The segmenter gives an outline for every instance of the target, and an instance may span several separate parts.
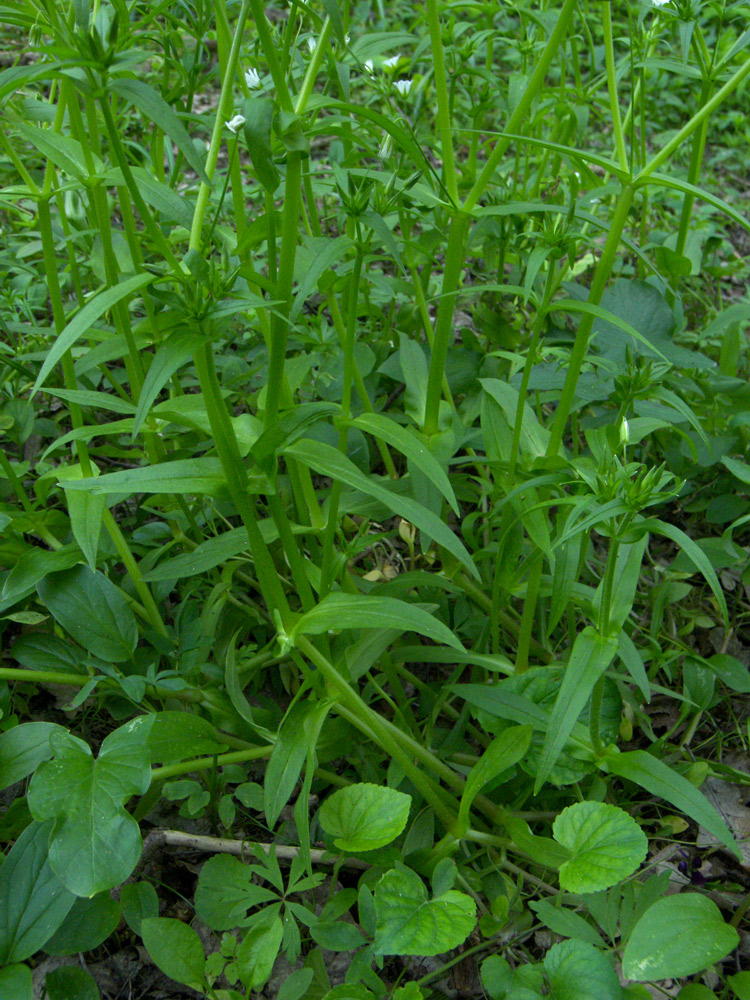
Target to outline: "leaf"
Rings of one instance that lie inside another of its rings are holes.
[[[269,923],[255,925],[240,944],[237,950],[236,960],[238,972],[243,983],[250,991],[259,991],[269,979],[283,938],[283,923],[278,915]]]
[[[205,171],[203,161],[180,119],[154,88],[142,81],[136,79],[120,77],[109,81],[107,89],[116,93],[130,103],[135,105],[139,111],[154,122],[175,144],[203,183],[210,186],[211,182]]]
[[[716,904],[707,897],[696,893],[681,893],[662,898],[652,905],[635,925],[623,953],[623,972],[626,977],[639,981],[651,981],[672,978],[681,978],[699,973],[728,955],[739,944],[739,936],[735,928],[725,923]]]
[[[127,883],[122,887],[120,898],[123,918],[134,933],[140,936],[142,920],[158,916],[159,908],[159,901],[156,891],[150,882],[143,881],[135,883]]]
[[[377,481],[362,474],[353,463],[334,448],[310,439],[304,439],[286,448],[284,452],[320,474],[337,480],[378,500],[394,513],[400,515],[451,553],[478,579],[479,575],[470,555],[454,533],[433,513],[409,498],[392,492],[380,485]]]
[[[141,840],[138,824],[122,807],[131,796],[144,794],[151,782],[151,771],[142,728],[126,724],[113,732],[103,740],[98,758],[94,760],[88,745],[66,733],[57,733],[50,736],[55,759],[41,763],[31,782],[28,795],[28,804],[32,815],[39,820],[54,818],[56,822],[49,852],[50,864],[65,886],[78,896],[90,896],[120,884],[130,875],[140,856]]]
[[[41,823],[32,822],[21,834],[0,868],[0,965],[22,961],[37,952],[62,923],[75,901],[75,896],[64,887],[50,865],[48,857],[48,845],[52,827],[52,822]]]
[[[23,138],[29,142],[57,167],[77,180],[85,184],[89,179],[90,175],[86,162],[81,143],[69,136],[58,133],[52,129],[35,126],[31,126],[21,122],[16,127]],[[95,157],[94,164],[97,172],[103,167],[101,160]]]
[[[473,899],[466,894],[452,890],[428,901],[426,888],[419,875],[402,865],[385,873],[375,889],[375,901],[377,924],[374,945],[374,955],[400,955],[433,956],[460,946],[474,929],[476,917],[476,908]]]
[[[215,855],[208,860],[201,869],[195,894],[196,915],[214,931],[222,931],[243,925],[247,916],[247,911],[253,907],[278,900],[275,893],[254,883],[252,869],[235,858],[228,855]]]
[[[140,274],[120,282],[115,286],[105,289],[86,302],[60,333],[47,354],[38,375],[30,396],[31,399],[44,383],[48,375],[66,352],[76,343],[78,339],[90,329],[97,320],[119,302],[153,282],[157,276],[151,274]]]
[[[323,948],[330,951],[353,951],[367,943],[366,939],[358,928],[353,924],[342,920],[328,921],[321,920],[310,928],[310,933],[313,940]]]
[[[658,519],[649,519],[643,523],[642,527],[649,531],[662,535],[676,543],[704,577],[715,597],[724,621],[728,626],[728,612],[726,602],[721,585],[707,555],[691,538],[675,525]]]
[[[618,643],[616,638],[601,636],[592,626],[587,626],[576,637],[552,713],[549,720],[549,726],[542,751],[535,786],[536,795],[554,767],[569,737],[578,718],[590,697],[596,683],[609,665],[617,652]]]
[[[187,192],[178,193],[166,184],[158,180],[148,170],[131,164],[130,169],[145,202],[159,212],[164,218],[177,222],[180,226],[189,231],[192,225],[193,209],[191,200],[186,196]],[[116,167],[103,173],[103,185],[107,187],[125,187],[126,183],[120,168]],[[129,412],[133,412],[132,406]]]
[[[65,733],[64,728],[53,723],[41,722],[33,722],[20,725],[0,734],[0,789],[4,789],[27,777],[34,772],[40,763],[51,758],[53,754],[50,744],[50,736],[55,732]]]
[[[57,956],[73,955],[93,950],[103,943],[118,926],[121,914],[119,902],[113,899],[108,891],[103,891],[90,898],[80,898],[76,900],[65,920],[55,933],[44,945],[44,950],[47,954]]]
[[[96,567],[98,547],[106,501],[104,497],[94,496],[90,494],[66,490],[65,494],[73,535],[90,569],[95,572]],[[72,466],[58,468],[57,474],[64,489],[67,481],[83,479],[83,471],[79,463]]]
[[[603,947],[604,943],[599,933],[584,918],[567,907],[554,905],[546,900],[535,900],[529,902],[529,906],[537,915],[542,922],[556,934],[582,941],[597,947]]]
[[[79,644],[102,660],[112,663],[119,663],[130,659],[138,642],[138,630],[134,614],[120,592],[103,574],[81,565],[43,579],[37,586],[39,597],[58,622]]]
[[[458,515],[459,510],[457,501],[449,480],[443,469],[422,440],[382,414],[364,413],[348,422],[348,426],[353,426],[378,438],[396,448],[410,460],[429,480],[441,493]]]
[[[621,1000],[622,989],[611,961],[600,949],[578,940],[569,940],[551,946],[544,959],[544,969],[550,982],[551,990],[550,996],[555,1000]]]
[[[15,964],[0,968],[0,995],[5,1000],[33,1000],[33,983],[31,969],[24,965]]]
[[[298,619],[290,633],[290,637],[300,634],[309,635],[323,634],[331,630],[348,629],[395,628],[417,632],[439,642],[463,651],[462,645],[448,627],[421,608],[393,598],[342,593],[333,593],[328,595],[313,608]]]
[[[607,751],[599,763],[610,772],[634,782],[652,794],[661,797],[682,811],[697,823],[703,826],[740,859],[743,855],[719,813],[713,808],[702,793],[685,778],[673,770],[662,761],[643,750],[621,752]]]
[[[296,293],[290,309],[290,319],[292,323],[300,314],[305,302],[315,288],[321,276],[346,254],[353,245],[351,240],[347,236],[327,237],[309,237],[305,242],[306,248],[311,251],[309,264]]]
[[[327,702],[306,702],[300,701],[292,706],[282,724],[273,750],[267,766],[264,785],[264,809],[269,826],[274,826],[282,810],[288,801],[298,780],[308,752],[306,725],[308,719],[313,720],[316,714],[322,711],[327,713],[332,706]]]
[[[85,969],[74,966],[62,966],[47,973],[45,980],[45,986],[48,1000],[99,1000],[100,996],[99,990],[94,979]]]
[[[220,460],[216,457],[203,457],[161,463],[136,469],[127,469],[67,484],[69,490],[87,490],[95,494],[110,494],[114,493],[130,495],[134,493],[195,494],[215,494],[224,487],[226,482]]]
[[[141,389],[130,439],[134,440],[148,414],[152,404],[166,383],[179,368],[189,360],[202,342],[202,337],[197,334],[187,333],[183,330],[177,330],[170,335],[158,348],[152,360]]]
[[[273,120],[275,108],[274,102],[269,98],[252,95],[245,100],[242,107],[242,114],[244,118],[243,133],[252,164],[258,179],[267,192],[273,195],[280,182],[279,172],[274,162],[271,145]]]
[[[343,851],[354,852],[374,850],[392,842],[405,828],[409,815],[411,796],[390,788],[367,783],[358,783],[338,790],[327,798],[319,812],[319,821],[324,830],[334,838],[334,844]]]
[[[586,801],[573,804],[564,809],[556,818],[553,825],[553,838],[571,852],[571,858],[561,866],[559,874],[561,887],[573,893],[594,893],[611,887],[633,873],[646,857],[648,846],[647,838],[636,821],[623,810],[615,806],[599,802]]]
[[[530,725],[509,727],[493,740],[478,762],[472,769],[467,779],[461,799],[457,823],[461,829],[468,829],[470,808],[477,794],[481,791],[482,787],[498,775],[512,767],[525,756],[530,745],[533,729]]]
[[[166,711],[138,717],[131,722],[134,732],[140,726],[147,727],[148,731],[145,737],[151,763],[170,764],[201,755],[216,755],[226,751],[228,745],[221,741],[216,729],[209,721],[191,712]]]
[[[77,545],[69,545],[53,551],[35,547],[24,552],[6,577],[0,597],[7,608],[30,593],[45,576],[67,569],[78,564],[80,560],[80,551]]]
[[[205,957],[202,943],[196,931],[191,927],[181,921],[171,918],[156,917],[142,920],[141,935],[148,954],[160,970],[167,976],[177,982],[201,990],[204,980]]]

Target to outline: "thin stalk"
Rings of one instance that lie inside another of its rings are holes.
[[[453,330],[453,319],[460,276],[464,265],[466,238],[471,217],[464,212],[457,212],[453,217],[449,229],[446,259],[437,318],[434,331],[434,337],[427,386],[423,432],[428,438],[439,431],[439,407],[442,396],[442,387],[450,341]]]
[[[535,98],[543,91],[548,70],[565,36],[578,0],[565,0],[554,28],[543,51],[540,55],[533,73],[521,98],[505,129],[507,133],[515,133],[525,118]],[[495,171],[512,140],[509,136],[500,136],[483,169],[471,189],[463,205],[463,210],[468,213],[475,206],[493,178]]]
[[[699,180],[706,146],[709,123],[709,119],[705,118],[694,135],[687,180],[690,184],[697,185]],[[695,201],[695,195],[691,192],[686,192],[684,196],[675,248],[675,253],[681,256],[684,252],[689,232],[693,206]],[[676,292],[681,278],[674,272],[670,277],[670,286],[666,297],[669,305],[673,307],[676,297]],[[705,80],[700,103],[704,103],[708,100],[712,86],[711,80]]]
[[[531,557],[531,564],[519,633],[515,665],[515,674],[523,673],[528,668],[528,660],[532,639],[532,633],[544,562],[544,554],[537,549]]]
[[[351,414],[351,398],[353,377],[356,322],[360,282],[364,258],[364,247],[358,242],[353,271],[350,277],[346,324],[346,338],[344,344],[344,367],[342,391],[342,417],[347,421]],[[332,484],[328,510],[328,517],[324,536],[320,586],[320,598],[324,598],[331,588],[335,532],[338,526],[338,509],[343,483],[337,479]],[[346,455],[348,436],[348,428],[344,425],[339,432],[338,447],[342,454]]]
[[[436,120],[441,146],[443,165],[443,179],[450,198],[455,206],[459,206],[457,179],[454,157],[451,113],[447,83],[444,54],[438,8],[438,0],[426,0],[426,12],[430,38],[435,88],[438,106]]]
[[[252,10],[253,22],[258,33],[259,39],[270,70],[279,103],[284,111],[294,112],[294,106],[285,75],[282,69],[277,53],[277,44],[273,38],[266,18],[263,0],[249,0],[250,6]]]
[[[231,752],[215,756],[198,758],[152,769],[152,782],[159,782],[180,775],[202,770],[208,770],[216,766],[222,766],[269,757],[274,749],[274,743],[264,747],[254,747],[250,749]]]
[[[284,370],[288,337],[288,320],[291,304],[299,218],[302,205],[301,177],[302,169],[302,153],[290,152],[287,159],[278,279],[276,287],[276,296],[281,302],[272,316],[270,356],[264,415],[264,428],[268,429],[276,421],[284,387]]]
[[[221,392],[215,368],[212,345],[207,341],[195,352],[194,361],[205,402],[215,446],[226,478],[230,494],[246,529],[251,553],[263,596],[270,611],[277,610],[285,627],[290,623],[290,609],[271,555],[259,531],[254,503],[248,491],[247,474]]]
[[[750,72],[750,56],[742,65],[699,111],[695,113],[682,129],[657,153],[651,159],[634,179],[634,184],[640,186],[653,173],[669,160],[673,152],[681,146],[685,141],[734,91]]]
[[[202,229],[222,140],[222,130],[232,108],[233,100],[233,86],[245,24],[248,14],[249,0],[243,0],[226,68],[223,76],[220,97],[205,166],[205,170],[209,183],[201,182],[194,211],[189,242],[189,250],[200,250]]]
[[[588,347],[590,334],[595,317],[589,313],[585,313],[580,322],[569,361],[566,378],[550,432],[550,438],[547,450],[547,457],[555,456],[559,450],[572,404],[578,380]],[[636,188],[635,182],[624,186],[611,222],[607,239],[593,277],[587,302],[598,306],[600,302],[612,270],[622,234],[626,225],[629,211]]]
[[[629,167],[621,118],[617,87],[612,26],[611,0],[604,0],[602,7],[606,70],[609,99],[618,163],[623,170],[628,171]]]
[[[340,700],[356,719],[361,721],[372,733],[379,746],[389,754],[430,805],[446,828],[450,829],[455,821],[458,805],[453,810],[446,805],[443,795],[438,793],[432,780],[416,766],[412,756],[404,750],[400,742],[388,731],[379,715],[367,705],[325,657],[303,636],[297,636],[296,641],[297,647],[320,671],[332,695]]]
[[[327,48],[332,26],[330,18],[326,17],[304,77],[303,82],[295,103],[294,110],[297,115],[302,114],[305,109],[313,90],[314,85]]]

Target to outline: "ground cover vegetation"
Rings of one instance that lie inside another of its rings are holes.
[[[362,2],[332,0],[17,0],[2,3],[0,173],[0,531],[0,779],[0,996],[5,1000],[185,996],[416,1000],[447,995],[499,999],[750,998],[750,928],[747,623],[750,403],[748,380],[748,6],[742,2]]]

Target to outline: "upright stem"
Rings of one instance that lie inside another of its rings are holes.
[[[438,432],[439,425],[439,408],[442,392],[442,384],[453,325],[455,302],[461,271],[464,265],[466,236],[471,216],[459,210],[453,217],[449,230],[446,260],[433,344],[426,395],[425,414],[423,432],[428,437]]]
[[[590,313],[585,313],[581,319],[569,361],[566,378],[551,430],[547,453],[548,458],[556,455],[560,447],[572,404],[578,380],[588,347],[590,334],[595,317]],[[636,188],[635,183],[630,183],[623,188],[611,222],[608,236],[601,256],[595,271],[587,301],[595,306],[599,304],[611,273],[621,237],[626,225],[629,211]]]
[[[612,27],[611,0],[604,0],[602,5],[606,68],[610,107],[618,161],[620,167],[627,172],[629,168],[621,119],[617,88]]]
[[[459,203],[458,190],[453,148],[452,125],[444,56],[438,8],[438,0],[426,0],[427,16],[430,37],[435,87],[438,107],[436,120],[439,132],[443,164],[443,177],[449,196],[457,208]]]
[[[233,86],[248,9],[249,0],[243,0],[225,72],[223,77],[220,97],[204,170],[210,183],[202,182],[200,186],[193,216],[189,244],[189,250],[200,250],[202,228],[222,140],[222,130],[232,108],[233,100]]]

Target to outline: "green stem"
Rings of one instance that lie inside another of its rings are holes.
[[[283,111],[294,112],[294,106],[284,73],[277,55],[277,44],[272,37],[266,17],[263,0],[249,0],[255,26],[269,67],[276,91],[276,95]]]
[[[231,752],[211,757],[202,757],[152,769],[152,782],[159,782],[180,775],[202,770],[208,770],[215,766],[222,766],[269,757],[274,749],[274,744],[263,747],[255,747],[251,749]]]
[[[281,302],[272,316],[270,356],[264,415],[264,428],[268,429],[276,421],[284,387],[284,373],[293,282],[299,219],[302,203],[301,177],[302,171],[302,155],[297,152],[289,152],[287,161],[280,255],[276,296]]]
[[[606,68],[609,100],[618,161],[621,168],[626,171],[629,169],[619,105],[615,65],[612,25],[611,0],[604,0],[602,5]]]
[[[663,164],[669,160],[673,152],[681,146],[685,141],[723,102],[727,97],[731,95],[750,72],[750,56],[724,85],[713,96],[687,123],[643,168],[634,180],[634,185],[640,185],[655,171]]]
[[[262,594],[270,611],[278,610],[285,628],[290,624],[290,609],[271,555],[259,531],[254,503],[248,491],[247,473],[239,449],[236,438],[221,392],[215,368],[212,345],[207,341],[195,352],[194,361],[205,402],[215,446],[226,478],[230,494],[245,527]]]
[[[248,9],[249,0],[243,0],[225,72],[223,77],[220,97],[205,166],[205,171],[209,183],[201,182],[193,216],[189,244],[189,250],[200,250],[202,229],[222,140],[222,130],[232,108],[233,100],[233,86]]]
[[[568,371],[551,429],[547,453],[547,457],[553,457],[558,453],[572,405],[576,387],[585,358],[595,317],[589,313],[585,313],[580,322],[568,364]],[[624,186],[611,222],[607,239],[593,277],[587,302],[594,305],[599,305],[612,270],[622,234],[625,228],[636,187],[635,182]]]
[[[506,125],[505,132],[514,134],[525,118],[535,98],[544,89],[546,75],[562,41],[566,33],[578,0],[565,0],[556,24],[540,57],[524,92],[515,110]],[[503,155],[512,141],[511,135],[506,135],[499,138],[492,152],[464,202],[463,208],[467,213],[474,207],[490,183]]]
[[[457,180],[453,149],[452,124],[444,56],[438,7],[438,0],[426,0],[427,20],[430,37],[435,87],[438,107],[436,119],[442,153],[444,182],[450,198],[457,208],[459,203]]]
[[[436,323],[427,386],[423,432],[428,438],[439,430],[439,408],[442,395],[442,387],[450,341],[453,330],[453,319],[460,276],[464,264],[466,236],[472,216],[460,211],[453,216],[449,230],[446,260]]]

